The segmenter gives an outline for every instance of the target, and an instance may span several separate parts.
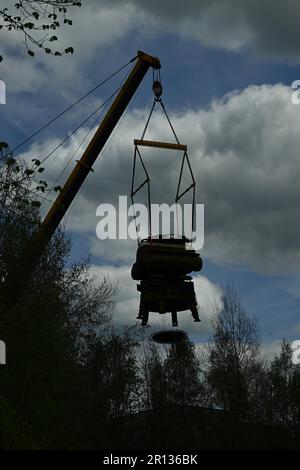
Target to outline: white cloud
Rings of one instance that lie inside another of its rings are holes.
[[[280,354],[281,348],[282,340],[274,340],[274,341],[267,343],[266,342],[262,343],[261,348],[262,354],[265,358],[268,361],[272,361],[275,356]]]
[[[61,49],[73,45],[76,54],[53,58],[38,51],[33,59],[27,56],[22,34],[1,30],[1,52],[5,59],[1,64],[1,79],[7,83],[8,103],[6,107],[7,122],[13,121],[15,129],[25,134],[37,128],[33,123],[46,121],[54,116],[50,108],[55,104],[55,109],[61,110],[94,85],[95,75],[99,81],[107,75],[107,70],[114,70],[121,54],[124,55],[122,43],[128,33],[141,38],[143,43],[150,37],[160,39],[162,34],[170,32],[179,37],[183,35],[200,42],[203,46],[232,50],[251,50],[257,54],[277,59],[299,60],[298,44],[300,32],[297,19],[299,15],[300,5],[297,0],[286,0],[282,9],[281,2],[273,2],[271,9],[268,0],[228,0],[224,1],[210,0],[180,2],[171,0],[146,2],[141,0],[111,1],[90,0],[83,3],[82,8],[71,10],[73,25],[60,28],[57,32],[59,39],[56,48]],[[81,112],[75,108],[72,113],[65,115],[68,123]],[[90,107],[92,98],[81,107],[81,111]],[[197,58],[197,48],[192,54]],[[6,1],[9,7],[13,8],[10,2]],[[101,66],[105,57],[105,67]],[[38,106],[33,105],[37,99]]]
[[[29,91],[33,93],[46,88],[53,93],[57,92],[58,85],[68,84],[59,90],[70,95],[74,91],[82,90],[82,86],[86,87],[89,78],[85,71],[86,65],[92,61],[96,55],[100,65],[103,53],[113,43],[117,42],[128,30],[132,28],[131,17],[133,13],[133,7],[129,5],[116,8],[109,7],[93,8],[92,4],[87,3],[80,9],[74,9],[71,14],[73,26],[62,26],[57,32],[58,42],[53,43],[53,49],[63,50],[71,45],[75,51],[75,55],[65,55],[61,57],[55,57],[43,53],[37,50],[34,59],[28,58],[22,38],[22,34],[1,30],[1,48],[5,59],[1,65],[1,72],[13,92],[20,92]],[[20,70],[22,70],[22,76],[20,80]]]
[[[130,272],[132,268],[128,266],[114,267],[110,265],[98,266],[93,265],[91,269],[94,273],[99,275],[108,274],[113,283],[118,285],[113,312],[113,321],[116,325],[120,326],[125,324],[130,325],[139,325],[141,321],[136,319],[138,313],[139,301],[140,295],[136,288],[137,282],[132,280]],[[209,327],[209,323],[216,306],[220,306],[221,288],[211,282],[204,276],[197,276],[194,280],[195,291],[197,296],[199,315],[201,319],[201,323],[195,323],[192,318],[190,312],[179,312],[178,315],[179,328],[185,330],[196,339],[203,338],[207,333]],[[161,328],[171,328],[171,316],[169,313],[161,315],[157,313],[150,313],[149,318],[149,327],[146,332],[150,335],[154,331]]]
[[[1,49],[5,58],[1,66],[1,74],[8,84],[11,93],[29,92],[36,93],[47,90],[54,95],[59,91],[61,98],[70,99],[79,94],[89,81],[89,75],[86,71],[88,65],[95,64],[101,71],[101,62],[104,52],[121,47],[120,42],[129,32],[143,36],[159,37],[161,33],[170,32],[195,39],[205,46],[230,50],[241,50],[248,48],[260,55],[277,58],[299,60],[299,51],[298,46],[300,35],[297,18],[300,12],[300,3],[296,0],[285,0],[283,9],[281,2],[273,2],[271,8],[268,0],[222,0],[189,0],[185,2],[171,0],[159,1],[128,0],[100,1],[90,0],[83,3],[82,8],[71,9],[69,14],[73,21],[73,26],[63,26],[57,31],[58,43],[53,43],[56,49],[62,49],[71,45],[75,48],[75,55],[59,58],[46,55],[37,51],[36,57],[32,60],[26,55],[22,33],[1,31]],[[11,10],[10,2],[6,2]]]
[[[13,123],[14,129],[28,135],[68,106],[106,77],[123,63],[130,59],[129,55],[121,60],[118,53],[119,47],[119,42],[132,27],[132,17],[134,8],[131,4],[115,7],[102,5],[101,8],[93,8],[93,3],[88,2],[81,8],[73,9],[70,15],[73,21],[73,26],[62,25],[55,33],[60,41],[51,43],[54,50],[64,51],[69,46],[74,47],[74,54],[65,54],[59,58],[44,53],[30,44],[27,46],[35,51],[35,57],[31,58],[27,54],[22,33],[1,29],[1,54],[5,58],[1,64],[1,79],[5,81],[7,85],[6,121]],[[64,115],[64,127],[68,123],[73,124],[87,115],[86,110],[95,109],[99,100],[99,92],[95,93],[70,112]],[[110,82],[117,88],[123,79],[124,73],[121,73]],[[105,87],[101,89],[101,96],[109,96]],[[13,9],[12,5],[8,4],[9,8]]]
[[[213,102],[208,110],[188,111],[170,116],[181,141],[188,144],[190,158],[196,176],[197,186],[197,202],[205,204],[205,239],[203,255],[218,263],[242,265],[260,273],[282,274],[299,272],[300,258],[300,247],[298,234],[300,230],[300,216],[298,183],[300,175],[299,144],[298,126],[300,107],[291,103],[291,89],[280,84],[272,86],[251,86],[242,91],[230,94],[222,100]],[[116,260],[129,263],[135,248],[134,242],[114,241],[98,241],[95,232],[97,222],[96,209],[99,204],[107,202],[117,204],[119,195],[129,195],[130,190],[133,155],[133,139],[140,135],[147,116],[146,110],[134,110],[128,113],[112,139],[95,165],[95,173],[89,175],[88,179],[67,216],[68,228],[90,234],[92,252],[108,260]],[[173,202],[179,174],[180,157],[167,152],[150,151],[142,154],[149,172],[152,186],[153,202]],[[46,176],[51,180],[65,164],[87,130],[81,130],[79,136],[48,162]],[[165,140],[170,139],[168,126],[160,113],[154,116],[148,137]],[[28,154],[35,157],[45,154],[54,146],[54,142],[48,142],[32,148]]]
[[[111,56],[122,50],[122,42],[128,33],[144,38],[161,38],[161,34],[171,32],[178,37],[182,35],[199,41],[204,46],[230,50],[251,50],[260,55],[278,59],[299,60],[299,46],[300,32],[297,19],[300,12],[300,3],[296,0],[285,0],[283,9],[281,2],[273,2],[271,8],[268,0],[225,0],[221,2],[216,0],[191,0],[184,2],[171,0],[146,2],[141,0],[89,1],[83,2],[82,8],[76,8],[70,11],[73,22],[73,26],[64,26],[57,31],[59,41],[53,45],[62,50],[72,44],[75,50],[74,56],[53,57],[37,51],[36,56],[32,59],[27,56],[22,34],[1,30],[1,52],[5,59],[1,64],[1,79],[7,83],[8,103],[8,116],[13,116],[16,124],[26,129],[29,123],[43,118],[45,114],[45,106],[60,102],[58,109],[62,109],[66,103],[70,103],[92,86],[95,70],[99,70],[100,79],[104,77],[102,64],[105,56],[105,68],[115,69],[114,60],[108,65]],[[29,106],[27,101],[29,92],[31,103],[34,98],[39,99],[39,109]],[[193,53],[197,58],[197,49]],[[6,1],[9,7],[13,7]]]

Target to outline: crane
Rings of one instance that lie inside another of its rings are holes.
[[[88,145],[81,158],[77,163],[37,231],[33,235],[24,252],[22,259],[14,269],[8,273],[3,286],[3,292],[2,307],[6,308],[14,303],[22,292],[27,282],[28,282],[35,267],[38,263],[46,247],[54,233],[90,172],[93,171],[92,167],[105,145],[126,108],[142,81],[147,72],[151,67],[156,70],[161,68],[160,60],[142,51],[138,51],[136,58],[137,60],[125,82],[110,107],[106,115],[100,124],[96,132]]]

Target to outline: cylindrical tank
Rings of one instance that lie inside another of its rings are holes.
[[[200,322],[197,307],[197,301],[191,276],[187,275],[194,271],[200,271],[202,267],[202,260],[199,254],[192,249],[186,249],[187,239],[183,237],[179,238],[160,238],[149,238],[141,242],[137,251],[136,262],[133,266],[131,274],[133,279],[142,281],[137,285],[137,289],[141,294],[138,318],[142,320],[142,325],[147,325],[149,312],[156,312],[163,314],[170,311],[172,315],[172,325],[177,327],[177,312],[190,310],[195,321]]]
[[[168,239],[154,239],[149,238],[141,243],[137,251],[136,262],[133,266],[132,271],[132,278],[136,280],[148,279],[150,277],[160,275],[183,276],[194,271],[197,272],[202,269],[202,260],[199,254],[191,249],[186,249],[186,239],[184,238],[174,239],[176,238]]]

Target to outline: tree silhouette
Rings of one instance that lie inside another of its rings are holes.
[[[164,370],[166,378],[166,398],[168,403],[183,405],[196,405],[199,401],[201,388],[200,384],[199,373],[200,372],[199,363],[195,353],[194,346],[190,341],[182,341],[171,345],[166,359],[164,363]]]
[[[83,436],[84,406],[87,398],[82,369],[82,360],[93,336],[97,336],[97,331],[107,320],[107,314],[113,292],[113,287],[108,279],[100,280],[99,285],[89,273],[87,262],[71,265],[68,261],[70,242],[62,230],[58,230],[45,251],[33,275],[30,283],[12,308],[6,311],[1,308],[0,323],[1,338],[5,339],[7,350],[7,366],[0,368],[2,403],[16,414],[15,422],[25,423],[31,433],[33,441],[37,447],[51,448],[56,446],[75,447],[86,438]],[[22,162],[18,162],[19,169],[14,166],[18,164],[3,159],[0,163],[0,269],[1,277],[0,300],[3,293],[3,281],[11,267],[21,258],[24,248],[32,233],[40,223],[38,208],[30,203],[37,195],[31,191],[33,177]]]
[[[216,311],[212,323],[212,328],[209,346],[209,363],[208,380],[211,386],[215,399],[215,403],[221,405],[224,409],[229,410],[238,420],[247,411],[249,398],[248,391],[251,383],[255,378],[256,371],[259,352],[259,336],[256,322],[252,319],[248,317],[243,309],[239,298],[232,286],[227,286],[223,292],[221,309]]]

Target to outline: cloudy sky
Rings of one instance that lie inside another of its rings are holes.
[[[139,49],[159,57],[162,65],[163,98],[181,142],[187,144],[197,183],[197,202],[205,204],[205,242],[202,252],[204,266],[195,283],[202,323],[194,324],[186,312],[179,317],[180,324],[196,343],[205,340],[210,316],[215,306],[220,304],[221,287],[232,281],[249,315],[257,318],[266,352],[275,351],[283,337],[290,341],[300,338],[300,215],[299,202],[300,154],[300,106],[292,102],[292,81],[300,79],[300,3],[296,0],[207,0],[121,1],[83,0],[83,7],[72,13],[73,26],[59,31],[60,47],[74,46],[75,54],[52,58],[37,51],[35,58],[30,58],[25,51],[22,36],[1,31],[0,53],[5,58],[0,65],[0,79],[7,83],[7,105],[0,105],[1,138],[13,147],[133,57]],[[138,304],[135,282],[130,279],[130,268],[135,256],[136,245],[134,241],[99,241],[96,236],[96,208],[101,203],[117,203],[119,195],[129,195],[130,189],[134,138],[139,138],[152,103],[151,73],[148,74],[98,161],[64,221],[73,238],[72,257],[76,260],[90,252],[94,271],[108,273],[120,285],[113,318],[116,323],[134,323]],[[108,84],[100,88],[91,96],[21,149],[20,153],[27,159],[44,157],[120,85],[128,72],[126,68]],[[170,202],[175,194],[178,175],[179,156],[148,152],[146,158],[151,180],[155,182],[155,199],[159,202]],[[45,175],[49,182],[53,182],[91,129],[91,136],[97,121],[93,118],[47,161]],[[148,138],[170,140],[170,131],[162,115],[157,111],[149,129]],[[61,185],[87,142],[87,138],[60,179]],[[170,318],[157,319],[154,313],[150,319],[153,326],[169,324]],[[1,7],[13,3],[0,0]],[[44,213],[50,206],[45,202],[42,208]]]

